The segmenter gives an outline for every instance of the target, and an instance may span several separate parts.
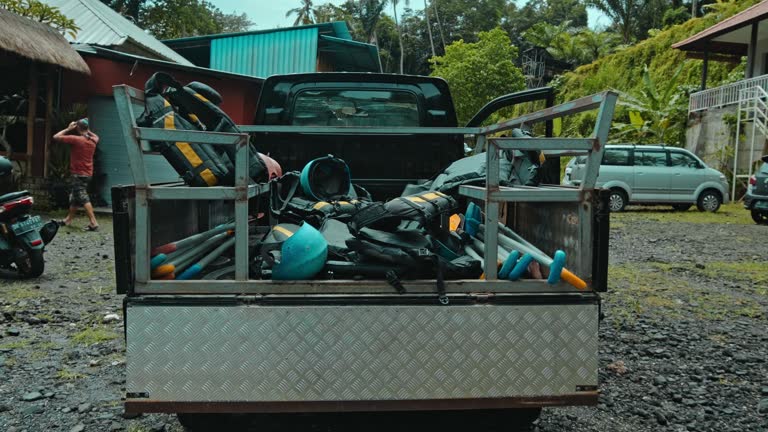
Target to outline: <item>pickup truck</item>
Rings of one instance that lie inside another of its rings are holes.
[[[144,93],[123,85],[114,89],[135,184],[113,188],[113,207],[117,292],[126,294],[124,304],[127,369],[125,409],[127,413],[176,412],[182,424],[192,429],[235,430],[234,419],[243,414],[419,411],[441,416],[437,411],[499,416],[505,424],[526,426],[537,418],[542,407],[596,405],[598,398],[598,332],[601,292],[606,290],[609,211],[606,194],[594,187],[617,96],[610,92],[591,96],[488,126],[482,124],[496,110],[536,99],[551,101],[551,90],[534,90],[502,97],[487,105],[465,128],[458,125],[448,85],[439,78],[374,74],[329,73],[274,76],[265,80],[253,125],[239,126],[243,134],[173,131],[138,127],[135,122]],[[246,183],[247,135],[258,150],[282,163],[283,171],[298,170],[312,158],[332,154],[347,161],[354,180],[379,200],[401,195],[404,186],[433,176],[464,155],[465,140],[474,139],[477,153],[486,148],[486,185],[460,187],[461,195],[484,208],[486,229],[485,278],[478,280],[445,280],[439,293],[436,280],[404,280],[401,293],[383,280],[328,280],[294,281],[248,280],[248,235],[249,204],[263,193],[264,185]],[[235,219],[235,280],[153,281],[148,274],[150,249]],[[177,184],[149,185],[142,160],[151,139],[237,146],[235,186],[193,187]],[[559,248],[567,252],[567,266],[587,282],[586,290],[542,280],[498,280],[496,234],[501,222],[550,254]],[[555,161],[558,155],[585,155],[587,166],[584,180],[578,188],[552,184],[535,187],[499,186],[499,155],[511,149],[542,150]],[[592,109],[599,109],[594,135],[587,138],[501,138],[504,131],[547,123],[564,116]]]

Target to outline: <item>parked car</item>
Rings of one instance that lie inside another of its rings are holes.
[[[604,154],[596,186],[611,190],[610,203],[610,211],[621,211],[629,204],[671,204],[675,210],[686,211],[695,204],[700,211],[716,212],[722,204],[729,202],[728,184],[725,177],[721,172],[709,167],[699,158],[685,149],[655,145],[608,145]],[[585,157],[581,156],[571,160],[566,167],[563,184],[578,186],[583,178]]]
[[[768,225],[768,155],[762,156],[762,164],[756,173],[749,180],[747,191],[744,198],[744,204],[745,208],[751,211],[751,215],[753,219],[757,224]]]

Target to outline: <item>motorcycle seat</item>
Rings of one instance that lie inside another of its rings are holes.
[[[28,191],[24,190],[24,191],[13,192],[0,196],[0,204],[8,202],[22,198],[29,195]]]

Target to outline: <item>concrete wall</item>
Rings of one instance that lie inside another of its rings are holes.
[[[730,127],[725,120],[729,116],[735,117],[737,113],[736,105],[713,109],[690,114],[686,134],[686,148],[702,158],[708,165],[721,170],[725,165],[729,173],[733,168],[733,144],[735,140],[735,130]],[[746,173],[748,169],[750,148],[752,144],[752,122],[742,124],[742,139],[739,146],[739,173]],[[754,160],[758,160],[763,153],[766,142],[766,137],[758,132],[755,142]]]

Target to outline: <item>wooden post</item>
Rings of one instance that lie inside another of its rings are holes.
[[[707,84],[708,70],[709,52],[708,48],[709,47],[705,48],[702,68],[701,89],[702,91],[706,89]]]
[[[50,153],[50,145],[52,138],[53,107],[54,101],[54,88],[55,82],[54,77],[56,70],[56,66],[48,66],[46,76],[46,101],[45,114],[44,163],[43,170],[44,178],[47,178]]]
[[[36,63],[32,62],[29,68],[28,99],[27,124],[27,142],[26,153],[28,166],[27,167],[28,172],[31,173],[32,167],[32,158],[34,139],[35,121],[37,106],[38,86],[37,71],[37,67]]]
[[[754,77],[754,69],[756,61],[756,50],[758,31],[758,26],[759,22],[752,23],[750,41],[748,49],[748,58],[746,72],[746,78],[750,78]]]

